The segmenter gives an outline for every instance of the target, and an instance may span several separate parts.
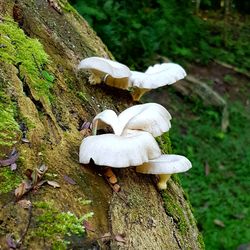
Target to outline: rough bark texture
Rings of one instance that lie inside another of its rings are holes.
[[[91,56],[100,56],[113,58],[106,47],[87,24],[66,1],[58,2],[59,8],[55,8],[51,1],[41,0],[24,0],[20,1],[8,0],[0,0],[1,25],[10,24],[16,29],[23,29],[27,38],[38,38],[49,57],[49,61],[41,65],[35,50],[29,60],[35,65],[37,70],[30,70],[27,65],[15,59],[17,55],[13,52],[13,58],[4,57],[1,50],[0,75],[0,94],[1,108],[6,109],[6,113],[14,128],[11,132],[0,126],[0,143],[1,158],[7,155],[15,145],[19,152],[18,169],[16,173],[6,173],[6,167],[0,167],[0,208],[0,249],[8,249],[5,235],[12,234],[16,240],[20,239],[30,220],[30,225],[21,245],[21,249],[51,249],[54,243],[54,249],[63,249],[55,247],[55,241],[66,238],[74,249],[202,249],[202,239],[197,229],[187,198],[178,182],[176,177],[170,180],[167,191],[160,193],[156,190],[154,177],[135,173],[134,169],[123,169],[116,172],[121,188],[121,192],[115,194],[100,173],[99,168],[94,166],[83,166],[78,163],[78,149],[83,137],[79,130],[82,123],[90,120],[99,112],[108,107],[119,112],[133,103],[129,93],[104,86],[90,86],[87,81],[87,74],[75,72],[80,59]],[[53,201],[53,209],[62,212],[69,211],[79,217],[92,211],[94,215],[89,220],[92,230],[87,226],[87,232],[82,236],[74,236],[61,235],[53,236],[36,233],[41,222],[37,219],[41,214],[41,210],[34,205],[31,213],[15,202],[14,189],[24,176],[25,169],[33,169],[44,163],[47,165],[50,176],[46,177],[57,181],[61,186],[58,190],[48,186],[43,186],[36,191],[29,192],[24,198],[30,200],[34,204],[39,201],[48,202]],[[9,48],[7,44],[12,37],[2,33],[0,37],[3,41],[0,50]],[[53,86],[44,90],[35,84],[41,80],[46,83],[53,82]],[[107,232],[111,233],[111,239],[104,243],[100,238]],[[76,182],[75,186],[65,180],[65,175],[70,177]],[[114,238],[119,234],[124,234],[125,243],[118,237]],[[91,204],[83,205],[82,200],[92,200]],[[20,138],[25,136],[30,143],[23,143]],[[11,41],[11,46],[20,46]],[[9,143],[2,143],[7,137]],[[13,20],[18,23],[19,28],[15,25]],[[14,127],[15,123],[21,127]]]

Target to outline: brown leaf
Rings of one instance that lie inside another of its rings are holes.
[[[30,142],[27,138],[23,138],[20,140],[24,143],[30,143]]]
[[[43,180],[41,181],[40,181],[33,187],[36,188],[38,189],[39,188],[46,183],[47,183],[47,180]]]
[[[15,239],[14,239],[12,234],[7,234],[6,236],[6,240],[7,244],[10,249],[16,249],[17,247],[17,243]]]
[[[18,198],[20,198],[27,192],[31,189],[31,185],[28,180],[23,180],[15,190],[15,196]]]
[[[51,186],[55,188],[60,188],[60,185],[55,181],[47,181],[47,183]]]
[[[30,200],[22,199],[24,200],[20,200],[17,202],[22,208],[27,209],[32,205],[31,201]]]
[[[33,172],[34,171],[30,169],[26,169],[24,174],[31,180],[32,180],[31,176]]]
[[[86,230],[93,232],[95,231],[93,227],[88,221],[84,220],[83,223],[84,226]]]
[[[19,156],[19,153],[18,152],[14,150],[11,155],[10,155],[8,159],[4,160],[0,160],[0,166],[8,166],[14,163],[15,163]]]
[[[112,237],[110,232],[106,233],[102,236],[100,237],[102,241],[102,242],[106,242],[111,240]]]
[[[72,185],[76,185],[76,183],[73,179],[66,175],[64,175],[64,180],[70,184]]]
[[[214,221],[213,221],[215,225],[219,226],[224,228],[225,226],[224,222],[218,219],[214,219]]]
[[[123,234],[119,234],[115,235],[115,240],[118,242],[126,243],[125,239],[125,235]]]

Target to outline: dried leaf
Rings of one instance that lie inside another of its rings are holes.
[[[47,180],[41,180],[43,181],[38,182],[34,188],[36,187],[37,188],[41,187],[43,184],[47,183]]]
[[[123,234],[119,234],[115,235],[115,240],[118,242],[126,243],[125,239],[125,235]]]
[[[17,164],[15,163],[11,164],[10,167],[11,171],[15,171],[17,168]]]
[[[8,247],[12,249],[16,249],[17,248],[17,244],[15,239],[14,239],[12,234],[7,234],[6,236],[6,240]]]
[[[73,179],[66,175],[64,175],[64,180],[70,184],[72,185],[76,185],[76,183]]]
[[[14,151],[10,156],[8,159],[4,160],[0,160],[0,166],[8,166],[14,163],[15,163],[19,156],[19,153],[16,151]]]
[[[106,242],[111,240],[112,237],[110,232],[106,233],[102,236],[100,237],[102,241],[102,242]]]
[[[32,202],[31,204],[31,201],[24,199],[22,200],[20,200],[17,202],[22,208],[27,209],[31,206]]]
[[[217,219],[216,219],[213,221],[215,225],[219,226],[224,228],[225,226],[225,225],[221,220]]]
[[[47,183],[51,186],[55,188],[60,188],[60,185],[55,181],[47,181]]]
[[[93,227],[88,221],[84,220],[83,223],[84,226],[86,230],[93,232],[95,231]]]
[[[29,181],[27,180],[23,180],[15,190],[15,195],[18,199],[22,197],[25,193],[29,191],[32,187]]]
[[[30,142],[27,138],[23,138],[20,140],[24,143],[30,143]]]

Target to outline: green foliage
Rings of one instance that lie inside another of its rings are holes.
[[[250,237],[250,232],[244,227],[250,223],[250,208],[249,186],[250,180],[249,173],[250,151],[250,139],[249,135],[250,125],[250,118],[242,105],[238,103],[232,103],[229,108],[230,114],[230,129],[228,133],[222,134],[220,130],[220,117],[215,109],[210,108],[206,108],[199,104],[194,108],[190,119],[173,119],[173,125],[171,131],[171,139],[174,152],[186,155],[191,161],[194,167],[185,175],[180,175],[181,180],[184,187],[190,196],[190,199],[194,208],[194,214],[203,233],[206,249],[236,249],[237,246],[248,241]],[[185,103],[179,107],[181,115],[190,112],[191,103]],[[214,219],[221,220],[225,225],[225,227],[220,227],[214,223]],[[209,169],[209,174],[205,176],[205,169],[206,165]]]
[[[93,213],[89,213],[79,218],[74,214],[70,212],[61,212],[55,208],[53,202],[35,202],[34,205],[41,213],[40,215],[36,217],[36,221],[37,225],[34,234],[39,237],[45,238],[53,242],[52,249],[67,249],[67,245],[71,243],[65,240],[65,236],[78,235],[83,235],[85,231],[83,225],[83,221],[93,216]]]
[[[19,70],[20,78],[28,82],[32,86],[32,90],[36,93],[37,97],[35,98],[44,98],[48,101],[52,98],[50,91],[53,85],[54,78],[51,74],[44,70],[45,65],[49,63],[49,58],[43,48],[42,44],[36,39],[31,39],[25,35],[22,29],[18,28],[18,25],[10,19],[6,18],[4,19],[6,20],[0,23],[0,60],[7,63],[14,64]]]
[[[181,1],[177,2],[173,0],[168,1],[160,0],[154,2],[150,1],[129,1],[99,0],[89,1],[72,1],[72,2],[81,15],[90,23],[98,34],[109,47],[118,60],[134,67],[139,68],[147,64],[149,59],[155,56],[156,54],[165,55],[173,59],[181,57],[185,59],[193,60],[198,56],[202,56],[205,61],[212,57],[208,52],[201,49],[202,46],[208,49],[206,33],[199,19],[194,17],[191,13],[191,7],[188,1]]]
[[[21,180],[21,178],[17,176],[15,172],[11,171],[9,167],[3,167],[5,168],[0,168],[0,194],[4,194],[9,192],[11,191],[18,186]]]

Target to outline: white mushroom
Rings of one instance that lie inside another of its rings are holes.
[[[80,147],[79,158],[80,163],[87,164],[89,163],[91,159],[93,160],[96,165],[110,166],[116,168],[121,168],[140,165],[152,159],[159,157],[161,153],[160,149],[157,143],[151,134],[141,131],[131,130],[127,130],[126,134],[122,136],[118,136],[113,134],[107,134],[91,136],[84,138],[82,142]]]
[[[172,154],[173,155],[162,155],[158,158],[150,160],[141,165],[136,167],[136,171],[140,173],[149,174],[155,174],[159,175],[159,181],[157,185],[159,190],[161,190],[166,189],[167,185],[166,183],[169,179],[171,175],[172,174],[176,173],[185,172],[189,170],[192,166],[191,162],[185,157],[180,155],[176,155]]]
[[[140,98],[143,94],[151,89],[153,89],[167,85],[173,84],[179,80],[183,79],[186,75],[185,71],[180,65],[172,63],[164,63],[162,64],[157,64],[153,66],[150,66],[144,73],[136,71],[131,71],[130,81],[133,87],[137,87],[139,89],[135,89],[133,96],[134,100],[139,100]]]
[[[78,67],[78,69],[90,69],[93,74],[91,78],[90,79],[91,84],[97,84],[102,82],[100,81],[103,81],[107,84],[118,88],[127,89],[129,86],[129,81],[128,79],[131,74],[130,69],[125,65],[118,62],[103,58],[99,57],[90,57],[81,61]]]
[[[93,134],[96,134],[96,130],[105,127],[105,124],[111,126],[113,130],[116,135],[123,135],[124,131],[128,129],[139,130],[145,131],[151,133],[155,137],[159,136],[170,129],[171,125],[170,120],[171,120],[171,116],[167,110],[161,105],[156,103],[149,103],[143,104],[133,106],[121,112],[118,117],[115,112],[111,110],[105,110],[97,115],[93,120]]]
[[[109,85],[117,88],[126,89],[133,88],[132,95],[134,100],[139,100],[142,95],[149,90],[168,85],[172,84],[177,81],[184,78],[186,74],[185,70],[178,64],[170,63],[157,64],[148,68],[145,73],[136,71],[132,71],[125,65],[115,61],[98,57],[92,57],[82,60],[79,65],[77,69],[89,69],[92,71],[93,75],[90,81],[92,84],[96,84],[102,81]]]
[[[118,118],[116,113],[112,110],[106,109],[108,110],[105,110],[95,116],[92,122],[92,134],[95,135],[97,134],[97,130],[99,129],[103,129],[107,127],[107,125],[111,126],[114,132],[114,134],[120,134],[120,128]]]

